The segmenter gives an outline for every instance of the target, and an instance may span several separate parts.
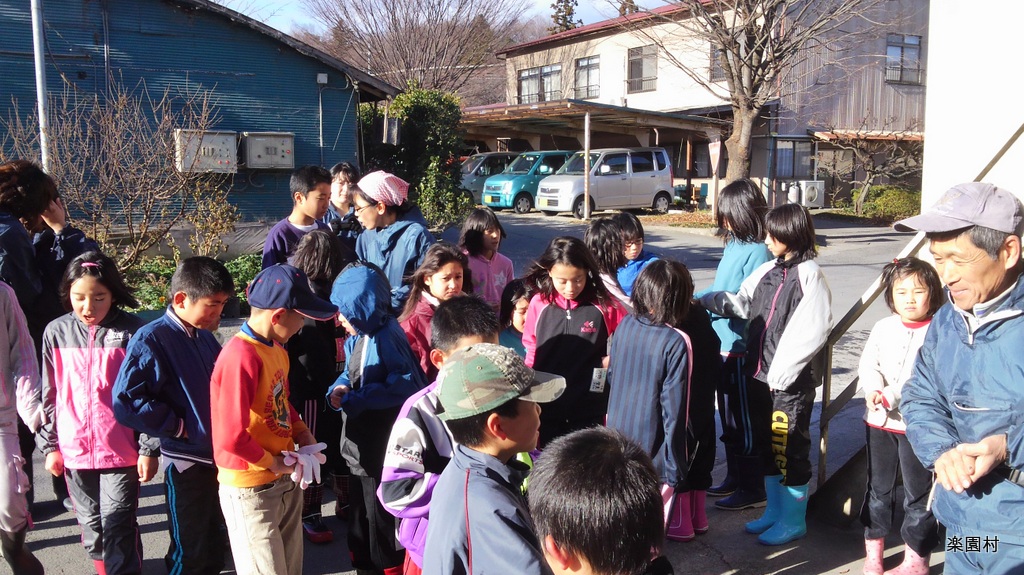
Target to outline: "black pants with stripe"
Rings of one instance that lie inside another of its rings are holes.
[[[811,466],[809,457],[811,444],[810,431],[810,421],[815,398],[815,385],[808,368],[787,390],[770,390],[772,405],[768,427],[760,435],[760,453],[765,460],[765,475],[783,475],[783,485],[798,486],[807,484],[811,477]]]
[[[181,472],[172,464],[165,470],[164,485],[167,506],[168,528],[170,541],[165,560],[169,575],[195,574],[200,575],[217,575],[224,566],[227,548],[226,529],[218,494],[217,468],[210,466],[196,464]]]

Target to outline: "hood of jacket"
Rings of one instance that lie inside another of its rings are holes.
[[[391,312],[390,308],[391,296],[388,282],[379,269],[365,265],[353,265],[342,272],[333,284],[330,299],[338,308],[339,312],[360,335],[373,335],[385,324]]]

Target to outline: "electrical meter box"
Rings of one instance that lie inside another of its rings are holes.
[[[176,166],[179,172],[202,172],[237,173],[237,133],[230,131],[207,131],[175,129],[176,157]]]
[[[245,167],[252,169],[294,169],[295,165],[294,156],[294,133],[272,132],[242,132]]]

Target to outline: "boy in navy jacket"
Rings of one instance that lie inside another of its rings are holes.
[[[165,562],[169,573],[218,574],[224,564],[224,522],[218,497],[217,469],[214,464],[211,431],[210,383],[215,361],[221,348],[211,332],[217,328],[224,305],[234,292],[233,280],[224,265],[209,257],[194,257],[183,260],[171,279],[171,303],[165,315],[140,329],[130,342],[114,387],[114,412],[119,422],[151,436],[160,437],[170,540]]]

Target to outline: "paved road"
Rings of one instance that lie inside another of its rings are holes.
[[[679,573],[736,574],[790,573],[795,574],[860,573],[863,534],[858,526],[836,527],[813,521],[807,538],[781,548],[770,548],[757,545],[751,536],[742,533],[742,524],[758,516],[758,511],[724,512],[709,508],[710,532],[688,544],[668,543],[665,550]],[[840,318],[877,274],[883,265],[898,253],[910,238],[883,228],[865,228],[816,217],[820,250],[819,260],[833,292],[833,317]],[[73,517],[56,504],[37,454],[35,476],[40,504],[35,529],[29,534],[29,544],[41,558],[48,574],[91,574],[91,566],[79,544],[79,531]],[[690,268],[698,289],[710,284],[721,253],[721,242],[705,231],[649,226],[647,230],[648,248],[685,263]],[[502,214],[501,219],[509,235],[501,251],[513,260],[517,272],[521,273],[555,235],[583,236],[584,224],[568,218],[537,215],[516,216]],[[145,574],[165,574],[161,559],[166,547],[160,476],[142,488],[140,513],[146,559]],[[351,573],[342,523],[330,516],[327,521],[338,537],[333,543],[316,546],[306,543],[304,572],[309,575]],[[860,349],[872,324],[887,314],[883,304],[877,303],[837,346],[834,371],[837,387],[853,378]],[[863,444],[862,403],[856,401],[833,423],[830,469],[845,460]],[[887,546],[891,564],[901,552],[896,538]],[[457,239],[457,230],[450,230],[442,236],[450,240]],[[716,479],[725,474],[722,463],[716,469]],[[941,564],[942,554],[933,557],[933,565]],[[6,564],[1,564],[0,573],[9,573]],[[334,507],[330,501],[323,508],[328,512]],[[817,437],[817,414],[812,425]],[[941,567],[933,567],[932,572],[941,573]]]

